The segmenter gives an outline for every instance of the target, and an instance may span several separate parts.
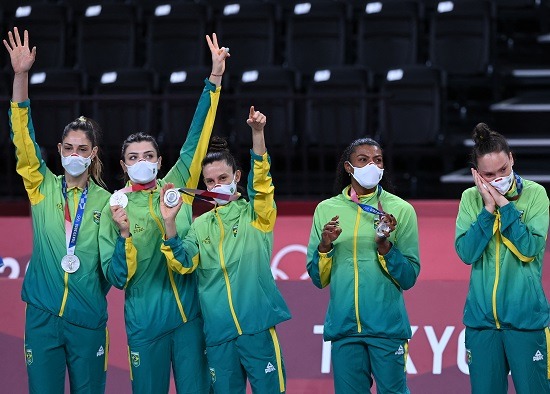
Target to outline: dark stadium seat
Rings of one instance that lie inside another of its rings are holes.
[[[146,17],[146,28],[147,32],[146,46],[147,50],[146,59],[146,68],[160,74],[164,82],[172,71],[186,67],[205,65],[205,53],[210,54],[205,38],[206,34],[213,34],[207,30],[207,8],[203,5],[183,2],[181,3],[173,2],[158,5],[150,15]]]
[[[380,124],[378,138],[386,149],[387,166],[400,176],[410,194],[415,196],[418,178],[422,169],[434,172],[444,171],[448,164],[445,160],[450,159],[445,144],[445,74],[438,69],[421,66],[411,66],[388,71],[386,79],[382,84],[380,92],[379,118]]]
[[[77,68],[87,73],[93,77],[99,77],[102,73],[116,69],[132,67],[135,65],[135,48],[137,19],[135,7],[128,4],[106,3],[88,7],[76,16],[77,40],[76,44],[77,60]]]
[[[384,75],[390,69],[402,66],[417,64],[419,60],[419,42],[423,32],[421,21],[421,7],[419,3],[414,1],[404,1],[400,2],[392,1],[363,1],[360,8],[354,13],[356,20],[357,30],[356,63],[366,67],[378,74]]]
[[[234,76],[239,76],[242,71],[251,68],[271,65],[275,64],[276,34],[281,33],[277,29],[275,8],[272,4],[246,1],[230,1],[214,10],[214,29],[223,45],[229,48],[234,57],[230,59],[229,73]]]

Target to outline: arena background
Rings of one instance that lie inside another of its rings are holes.
[[[102,154],[109,191],[121,187],[119,157],[121,141],[130,133],[146,130],[158,139],[165,169],[175,163],[204,80],[211,68],[203,35],[217,32],[221,44],[231,48],[214,133],[226,137],[246,172],[250,141],[245,119],[250,104],[268,115],[266,134],[280,215],[276,229],[272,268],[294,318],[278,327],[288,372],[288,393],[332,393],[329,347],[320,337],[329,291],[316,289],[305,276],[305,249],[315,203],[333,194],[334,171],[342,149],[354,138],[369,136],[381,141],[385,156],[385,178],[392,179],[398,195],[412,202],[419,216],[422,270],[417,285],[404,294],[414,334],[410,343],[409,384],[412,393],[470,393],[464,355],[462,313],[470,270],[458,260],[453,248],[454,224],[460,192],[471,185],[469,157],[471,131],[478,122],[485,122],[508,138],[515,154],[515,171],[550,188],[550,0],[336,0],[315,0],[307,3],[291,0],[2,0],[0,7],[0,33],[3,39],[14,25],[30,31],[32,45],[38,46],[38,59],[31,73],[30,94],[37,140],[48,166],[57,174],[62,171],[56,148],[63,126],[81,114],[98,120],[103,128]],[[15,171],[15,159],[6,115],[0,122],[0,256],[5,264],[0,270],[0,392],[17,393],[27,392],[23,347],[24,305],[20,299],[21,284],[32,248],[30,212],[21,180]],[[107,393],[130,393],[123,315],[123,293],[115,288],[109,294],[111,344]],[[0,47],[0,114],[6,114],[11,93],[12,73],[6,51]],[[548,295],[550,275],[545,269],[543,283]]]

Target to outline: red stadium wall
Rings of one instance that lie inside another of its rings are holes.
[[[468,286],[469,270],[457,257],[454,251],[454,224],[458,206],[456,201],[423,201],[414,203],[419,218],[421,262],[422,267],[418,283],[405,296],[414,335],[410,342],[410,357],[407,366],[410,391],[425,394],[434,393],[466,393],[470,391],[463,342],[462,310]],[[311,216],[283,216],[279,217],[275,230],[275,243],[272,264],[274,274],[293,315],[292,321],[281,324],[278,328],[287,370],[287,393],[308,394],[333,393],[330,364],[330,344],[322,341],[322,329],[328,298],[328,289],[320,290],[313,286],[305,273],[305,254],[311,222]],[[22,278],[32,249],[30,218],[0,218],[0,254],[6,267],[0,269],[0,294],[2,298],[0,305],[0,351],[2,392],[16,393],[25,392],[27,388],[23,348],[24,305],[20,298]],[[124,292],[113,288],[109,294],[109,329],[112,336],[107,385],[107,393],[130,393],[130,388],[123,313]],[[548,295],[550,288],[550,275],[545,270],[544,285]]]

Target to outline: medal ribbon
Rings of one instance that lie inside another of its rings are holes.
[[[63,176],[62,183],[62,191],[65,201],[65,227],[66,235],[67,255],[74,255],[74,252],[76,245],[77,238],[82,221],[83,217],[84,210],[87,200],[88,184],[83,191],[79,201],[78,206],[74,219],[74,223],[72,223],[68,204],[67,189],[66,181]]]
[[[199,196],[204,198],[205,197],[218,199],[226,201],[232,201],[237,200],[240,196],[237,194],[232,194],[232,195],[214,192],[205,190],[186,188],[180,188],[179,191],[186,194]],[[204,199],[207,201],[212,202],[211,201]]]
[[[381,216],[387,215],[386,214],[382,209],[382,207],[380,201],[378,203],[378,209],[372,206],[365,204],[361,203],[358,198],[357,194],[353,187],[354,186],[350,186],[350,194],[351,200],[355,202],[358,206],[366,212]],[[377,196],[378,197],[379,197],[382,191],[382,187],[378,185]]]
[[[131,185],[115,191],[115,193],[123,193],[130,192],[139,191],[152,188],[157,185],[156,184],[156,179],[144,184],[131,184]]]
[[[517,195],[513,196],[514,197],[506,198],[510,201],[513,201],[518,200],[522,192],[523,186],[523,182],[521,178],[514,172],[514,176],[516,181],[516,187]]]

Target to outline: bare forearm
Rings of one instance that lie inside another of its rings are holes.
[[[252,134],[252,143],[253,141],[252,149],[255,154],[262,156],[266,151],[265,139],[263,130],[259,131],[254,131]]]
[[[29,98],[28,95],[28,72],[22,72],[14,74],[13,86],[13,90],[12,101],[17,103],[25,101]]]

